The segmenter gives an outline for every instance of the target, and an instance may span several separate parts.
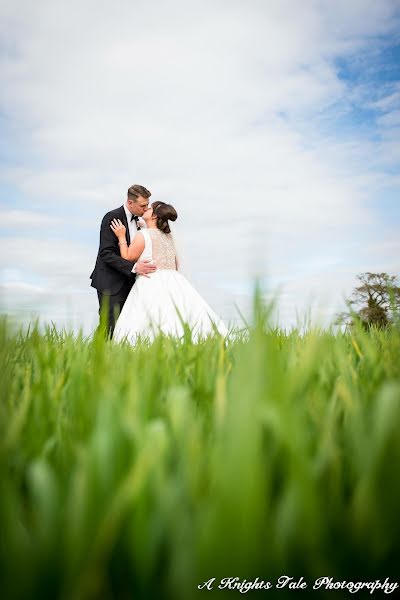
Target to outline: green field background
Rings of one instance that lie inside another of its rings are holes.
[[[355,582],[398,577],[400,550],[400,335],[398,325],[386,331],[356,329],[348,333],[317,330],[284,332],[268,325],[268,314],[258,306],[251,327],[228,342],[215,335],[195,345],[188,334],[180,341],[159,337],[151,344],[142,343],[135,348],[106,341],[100,331],[90,338],[35,326],[22,334],[1,321],[0,482],[0,582],[2,598],[58,598],[76,600],[104,598],[183,599],[214,596],[214,592],[197,591],[198,584],[211,578],[235,577],[273,581],[283,574],[312,581],[323,576]],[[257,592],[258,596],[285,598],[285,590]],[[289,597],[319,597],[318,592],[293,592]],[[238,597],[239,592],[215,592],[218,597]],[[330,591],[326,597],[343,598],[351,595]]]

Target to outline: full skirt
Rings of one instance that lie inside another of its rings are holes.
[[[127,340],[132,344],[136,343],[139,338],[152,340],[159,332],[181,338],[185,332],[183,323],[188,325],[192,332],[192,339],[196,341],[216,332],[224,336],[228,335],[228,330],[222,321],[188,281],[178,271],[166,269],[160,269],[148,277],[138,276],[136,282],[132,288],[117,321],[113,337],[115,341]]]

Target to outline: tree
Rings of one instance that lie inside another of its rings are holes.
[[[351,298],[346,301],[349,310],[338,315],[337,323],[344,323],[352,327],[354,314],[358,316],[363,326],[367,329],[372,325],[382,328],[386,328],[393,322],[395,314],[400,310],[400,288],[398,284],[398,278],[384,273],[373,273],[368,272],[357,275],[359,285],[353,291]]]

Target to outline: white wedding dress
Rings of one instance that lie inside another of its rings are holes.
[[[116,324],[113,339],[119,341],[126,339],[133,345],[140,339],[153,339],[159,332],[179,338],[184,335],[184,328],[182,322],[188,325],[192,332],[192,338],[196,341],[216,331],[227,337],[228,330],[222,321],[215,313],[181,273],[176,270],[176,254],[172,236],[157,229],[142,229],[140,233],[144,235],[145,247],[139,260],[153,260],[158,269],[148,277],[138,275],[125,303]]]

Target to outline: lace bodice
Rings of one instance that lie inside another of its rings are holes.
[[[176,260],[175,262],[176,254],[174,244],[171,234],[166,234],[158,229],[141,229],[145,238],[145,248],[140,259],[150,258],[148,259],[153,259],[158,269],[171,269],[176,270]]]

